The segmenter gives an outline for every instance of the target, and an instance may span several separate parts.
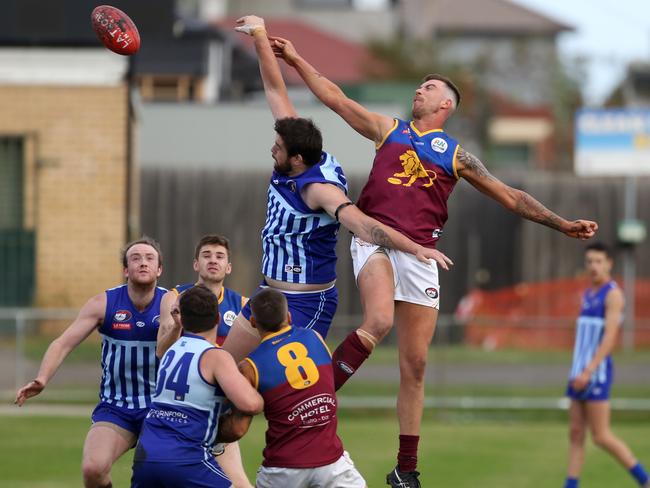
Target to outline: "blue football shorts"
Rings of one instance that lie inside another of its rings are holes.
[[[148,408],[134,409],[129,409],[115,406],[105,402],[100,402],[95,408],[91,416],[92,423],[102,422],[106,422],[114,424],[138,436],[140,432],[147,413],[149,410]]]
[[[330,288],[322,291],[312,292],[294,292],[282,290],[277,290],[283,293],[287,300],[289,312],[291,313],[293,326],[316,330],[324,339],[327,335],[336,311],[338,303],[338,292],[336,286]],[[250,299],[241,310],[242,315],[249,321],[251,316]],[[269,287],[263,281],[252,296],[260,290]]]
[[[134,462],[131,488],[228,488],[232,486],[231,482],[213,457],[209,459],[192,463],[150,462]]]
[[[607,401],[610,397],[610,393],[614,374],[612,362],[608,362],[606,370],[606,379],[602,382],[592,380],[585,389],[578,391],[574,390],[571,386],[571,381],[569,381],[566,392],[568,397],[577,401],[584,401],[588,402],[595,401]]]

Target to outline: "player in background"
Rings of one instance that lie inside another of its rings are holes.
[[[101,356],[102,373],[99,396],[100,401],[92,414],[92,423],[84,443],[82,465],[84,486],[88,488],[112,487],[110,471],[115,461],[135,444],[155,389],[157,359],[155,354],[161,299],[167,290],[157,286],[157,281],[162,272],[162,256],[158,243],[147,237],[126,244],[122,254],[123,271],[126,284],[110,289],[91,298],[84,304],[75,320],[48,348],[42,360],[37,377],[18,391],[15,402],[20,406],[29,398],[41,393],[69,353],[97,329],[102,337]]]
[[[240,411],[253,415],[262,411],[263,401],[261,397],[238,370],[232,356],[213,344],[214,336],[219,319],[219,314],[216,296],[204,285],[197,285],[183,292],[179,300],[179,309],[175,311],[183,328],[183,334],[163,356],[157,378],[155,395],[149,412],[144,422],[134,458],[132,488],[167,488],[230,487],[231,483],[212,456],[212,447],[216,439],[219,419],[227,399]]]
[[[161,322],[158,337],[157,351],[158,357],[162,357],[168,348],[180,337],[181,331],[173,319],[171,311],[179,295],[196,284],[202,284],[212,291],[218,299],[220,321],[217,329],[216,344],[222,345],[236,317],[248,299],[235,291],[224,286],[225,278],[232,273],[230,242],[225,236],[210,234],[202,237],[195,247],[193,266],[198,275],[196,283],[177,285],[164,296],[161,305]]]
[[[481,161],[465,150],[442,127],[460,103],[460,91],[448,78],[438,74],[428,75],[415,91],[412,104],[412,120],[403,120],[371,112],[346,96],[340,88],[324,77],[300,55],[287,39],[272,38],[273,50],[298,72],[306,84],[319,100],[339,115],[354,129],[376,145],[376,154],[370,175],[358,201],[359,210],[406,235],[422,246],[433,248],[442,234],[447,217],[447,199],[459,178],[463,178],[480,191],[526,219],[548,226],[571,237],[585,239],[592,237],[597,229],[597,223],[584,220],[568,221],[549,210],[527,193],[508,186],[490,174]],[[418,487],[417,452],[424,397],[424,381],[428,349],[433,336],[438,315],[440,290],[436,263],[421,262],[398,250],[389,250],[356,234],[350,246],[364,313],[363,325],[348,336],[333,354],[337,390],[357,370],[395,323],[397,327],[400,374],[400,386],[397,403],[400,432],[397,467],[387,475],[387,484],[404,488]]]
[[[258,471],[256,488],[290,487],[295,488],[366,488],[366,483],[354,466],[337,435],[337,404],[330,353],[321,336],[316,331],[301,327],[292,326],[286,298],[281,292],[268,288],[257,293],[251,300],[251,323],[261,334],[261,343],[239,366],[243,374],[264,398],[264,414],[268,423],[262,466]],[[235,410],[221,420],[220,435],[234,437],[247,430],[252,417]]]
[[[224,280],[232,272],[232,268],[229,239],[219,235],[210,234],[202,237],[195,246],[193,268],[198,274],[196,283],[178,285],[167,293],[162,299],[160,325],[158,333],[157,354],[160,359],[169,348],[181,335],[182,327],[175,321],[171,312],[178,308],[179,295],[197,284],[205,285],[218,299],[218,306],[220,317],[215,340],[218,345],[222,345],[235,318],[248,299],[235,291],[224,286]],[[235,488],[253,488],[247,477],[242,464],[240,449],[238,443],[234,443],[223,446],[223,453],[219,455],[218,463],[232,482]]]
[[[401,234],[362,213],[347,197],[347,183],[342,169],[334,157],[322,150],[322,135],[312,121],[298,117],[289,99],[279,66],[268,41],[263,19],[255,16],[246,16],[238,20],[237,30],[252,36],[259,58],[261,75],[268,104],[275,119],[276,139],[271,151],[275,164],[268,192],[267,216],[262,235],[263,256],[262,269],[264,280],[261,286],[281,290],[286,296],[296,326],[313,329],[326,336],[337,306],[335,247],[340,223],[356,234],[373,243],[413,254],[417,259],[428,263],[430,259],[436,259],[446,270],[451,261],[441,253],[415,243]],[[259,344],[259,334],[249,323],[250,307],[244,306],[223,346],[239,360],[243,358]]]
[[[584,461],[586,432],[590,431],[594,442],[611,455],[628,470],[641,487],[650,488],[648,474],[625,443],[613,434],[610,427],[610,390],[613,379],[613,363],[611,355],[616,343],[623,318],[624,304],[623,293],[611,276],[613,261],[608,248],[601,243],[593,243],[585,248],[585,266],[592,285],[584,292],[581,311],[577,320],[574,352],[567,393],[571,401],[570,409],[568,473],[564,488],[578,488],[580,475]]]

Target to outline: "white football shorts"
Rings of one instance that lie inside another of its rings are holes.
[[[355,467],[348,453],[344,451],[343,455],[334,463],[316,468],[298,468],[260,467],[257,473],[256,488],[308,488],[312,487],[327,488],[366,488],[366,483],[364,479]]]
[[[383,253],[389,258],[393,271],[395,292],[394,301],[402,301],[427,306],[438,310],[440,301],[440,290],[437,263],[432,260],[429,264],[421,262],[414,255],[400,251],[386,248],[365,242],[353,235],[350,248],[353,264],[355,281],[371,255],[378,253]]]

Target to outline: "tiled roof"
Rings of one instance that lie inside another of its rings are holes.
[[[363,45],[343,39],[298,20],[284,19],[265,19],[266,27],[269,34],[289,39],[304,58],[313,65],[327,78],[338,83],[356,84],[366,80],[369,71],[380,69],[381,63],[373,59],[368,49]],[[251,37],[234,32],[235,18],[219,20],[216,25],[220,30],[232,30],[234,40],[254,54],[254,49]],[[302,84],[301,77],[291,68],[282,62],[280,64],[287,84]]]

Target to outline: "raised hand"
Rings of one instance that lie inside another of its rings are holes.
[[[253,15],[246,15],[236,20],[237,25],[235,28],[236,31],[249,35],[254,35],[255,31],[259,29],[265,30],[265,26],[264,19],[260,17]]]
[[[299,56],[295,48],[292,43],[288,40],[280,37],[274,36],[268,36],[272,48],[276,57],[282,58],[288,65],[293,66],[295,61]]]

